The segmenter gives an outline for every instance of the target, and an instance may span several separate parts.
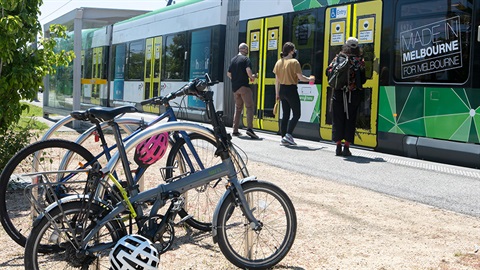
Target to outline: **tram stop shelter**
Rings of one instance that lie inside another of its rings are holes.
[[[44,77],[43,106],[44,117],[53,114],[68,115],[69,112],[80,109],[81,86],[82,70],[82,30],[99,28],[140,15],[150,12],[146,10],[130,10],[116,9],[94,8],[83,7],[75,9],[43,25],[44,37],[46,38],[50,37],[49,29],[51,25],[58,24],[66,26],[68,31],[73,33],[73,50],[76,56],[73,62],[73,88],[72,93],[62,98],[66,101],[60,105],[56,102],[52,102],[49,96],[55,94],[51,91],[50,82],[50,76]]]

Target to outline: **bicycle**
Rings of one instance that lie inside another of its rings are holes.
[[[113,175],[112,170],[120,160],[123,164],[127,160],[126,153],[141,141],[158,133],[183,130],[205,135],[210,134],[210,130],[198,124],[174,122],[156,124],[154,128],[145,130],[135,135],[123,145],[119,144],[118,150],[103,169],[98,168],[90,170],[86,188],[86,194],[81,200],[64,202],[62,198],[48,208],[36,221],[25,248],[25,269],[51,268],[66,265],[85,268],[91,267],[108,268],[108,252],[122,236],[133,233],[133,224],[137,225],[138,233],[154,242],[161,244],[159,252],[164,252],[173,240],[173,221],[185,199],[180,195],[187,190],[199,187],[226,176],[228,180],[226,191],[216,208],[212,222],[212,234],[221,251],[230,262],[239,267],[253,269],[264,269],[274,266],[286,256],[295,239],[297,224],[295,209],[287,194],[274,184],[250,178],[240,180],[231,157],[231,136],[227,133],[220,113],[216,113],[213,101],[213,93],[204,81],[196,79],[176,93],[195,95],[206,102],[217,145],[216,154],[221,157],[222,163],[214,165],[194,174],[187,175],[175,181],[164,183],[154,188],[141,192],[133,189],[129,197]],[[102,204],[102,197],[109,185],[105,184],[108,179],[113,181],[122,195],[122,200],[112,207]],[[155,201],[146,214],[142,205],[151,200]],[[163,215],[159,214],[159,210],[169,203],[168,209]],[[127,219],[121,217],[126,212],[130,213]],[[28,190],[32,191],[36,185],[32,185]]]
[[[0,176],[0,220],[7,234],[20,245],[25,246],[26,237],[31,229],[31,222],[37,212],[42,210],[31,206],[29,201],[24,197],[22,192],[26,184],[39,182],[62,183],[69,181],[79,181],[79,176],[70,172],[80,168],[87,168],[102,157],[110,158],[110,153],[118,143],[108,147],[103,130],[110,127],[109,121],[100,121],[91,114],[100,112],[97,107],[83,112],[77,111],[61,120],[46,133],[43,139],[48,138],[59,128],[74,119],[82,121],[91,121],[94,125],[79,136],[73,145],[70,141],[55,139],[47,139],[33,144],[23,149],[13,157],[6,166]],[[216,147],[212,131],[209,135],[189,134],[183,130],[171,134],[171,150],[162,169],[164,180],[173,179],[177,176],[196,172],[221,161],[219,158],[214,159],[213,151]],[[181,218],[180,222],[185,222],[194,228],[204,231],[211,231],[212,208],[198,208],[199,200],[208,200],[212,206],[220,197],[219,184],[214,184],[189,191],[187,204],[179,214]],[[155,97],[142,102],[143,105],[150,104],[166,107],[165,111],[149,123],[133,118],[119,118],[118,116],[130,112],[136,112],[135,108],[127,106],[113,109],[99,109],[103,113],[115,113],[115,124],[130,134],[122,141],[127,141],[133,136],[143,130],[165,119],[169,121],[177,121],[175,114],[169,103],[170,99]],[[45,197],[42,207],[45,207],[58,196],[62,197],[72,193],[79,193],[83,192],[81,187],[70,185],[58,185],[38,193]],[[101,143],[102,151],[95,156],[79,144],[85,142],[92,134],[96,134]],[[55,175],[55,179],[48,179],[40,177],[35,178],[30,175],[38,175],[39,168],[47,171],[62,170],[66,173]],[[235,152],[234,156],[237,169],[241,172],[243,177],[249,176],[244,162],[239,153]],[[134,185],[137,185],[145,172],[145,168],[136,170]],[[131,130],[135,125],[140,127],[136,130]],[[54,157],[59,162],[53,162]],[[51,167],[59,163],[58,167]]]

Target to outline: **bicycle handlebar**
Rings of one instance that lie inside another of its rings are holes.
[[[140,102],[141,105],[153,104],[154,105],[167,105],[169,101],[175,98],[180,97],[186,95],[193,95],[197,96],[201,98],[203,92],[205,92],[208,87],[218,83],[218,81],[212,82],[208,74],[205,74],[205,80],[197,78],[194,79],[178,90],[169,94],[165,96],[160,96],[151,98]]]

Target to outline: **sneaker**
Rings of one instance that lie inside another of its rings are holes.
[[[259,139],[259,138],[254,132],[252,129],[247,129],[246,133],[253,139]]]
[[[297,145],[294,140],[292,136],[293,135],[291,135],[287,133],[283,138],[286,141],[291,145]]]
[[[238,136],[236,137],[243,135],[239,132],[237,131],[232,133],[233,136]]]
[[[284,146],[288,146],[291,144],[289,142],[285,140],[285,138],[284,136],[281,140],[280,145]]]
[[[346,156],[350,156],[353,154],[349,151],[349,147],[348,146],[344,146],[343,153],[342,152],[343,156],[348,157]]]
[[[336,147],[336,156],[340,156],[344,155],[342,153],[342,146],[341,144],[337,144]]]

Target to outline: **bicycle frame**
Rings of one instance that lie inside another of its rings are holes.
[[[129,128],[130,125],[134,125],[138,123],[145,128],[147,128],[167,118],[169,122],[175,122],[178,120],[175,115],[174,110],[168,104],[165,111],[153,120],[147,123],[144,123],[142,118],[141,120],[133,118],[117,118],[113,121],[124,130],[131,131],[129,135],[122,139],[124,142],[129,140],[133,136],[142,130],[144,128],[133,131]],[[187,133],[187,132],[179,130],[178,133],[174,133],[172,137],[174,143],[180,136],[177,134],[180,133],[181,137],[185,140],[186,144],[190,150],[196,162],[200,167],[200,169],[204,169],[204,166],[195,150]],[[98,125],[100,126],[94,125],[88,129],[77,138],[76,143],[81,144],[96,130],[101,129],[111,123],[103,122]],[[44,135],[42,139],[48,138],[57,130],[62,126],[74,120],[72,117],[68,116],[59,121]],[[108,161],[111,157],[111,151],[117,147],[117,143],[108,147],[103,141],[102,143],[103,151],[96,156],[94,160],[98,160],[101,156],[105,155]],[[186,151],[183,147],[180,151],[185,158],[188,168],[193,168],[192,162],[188,155],[186,155]],[[134,185],[138,182],[146,169],[140,168],[135,176]],[[60,164],[60,168],[63,168],[68,161],[69,157],[67,154]],[[66,182],[69,178],[68,176],[60,180],[60,182]],[[85,164],[83,165],[87,166],[90,164]]]
[[[50,138],[53,134],[54,132],[58,130],[63,126],[75,120],[73,118],[71,115],[68,115],[58,121],[48,129],[46,133],[42,136],[41,140],[46,140]],[[130,129],[128,125],[134,125],[143,120],[141,120],[134,118],[120,117],[115,120],[116,121],[117,121],[122,128],[124,130],[129,134],[133,133],[135,130]],[[80,143],[84,141],[88,136],[82,139],[81,139],[89,130],[91,134],[91,130],[95,128],[94,127],[90,128],[86,131],[76,140],[80,142]],[[107,123],[101,123],[102,128]]]
[[[242,210],[253,228],[260,228],[261,224],[253,215],[249,207],[247,200],[243,194],[242,183],[252,180],[250,179],[239,180],[233,163],[230,157],[227,157],[219,164],[182,178],[172,182],[160,184],[155,188],[138,193],[134,190],[129,199],[130,206],[151,199],[156,199],[150,213],[155,213],[165,204],[168,199],[168,195],[174,193],[182,193],[186,191],[206,184],[218,178],[227,176],[228,180],[230,184],[229,189],[237,191],[231,193],[238,197]],[[197,124],[174,122],[156,124],[149,129],[144,130],[133,136],[124,146],[125,152],[131,150],[140,142],[154,135],[169,131],[186,131],[195,132],[210,137],[213,133],[207,128]],[[109,214],[100,220],[97,224],[82,241],[81,249],[85,250],[89,242],[101,228],[101,227],[127,209],[128,205],[120,201],[112,210]],[[106,166],[101,171],[105,176],[102,181],[106,181],[112,169],[114,169],[122,155],[120,151],[114,154]],[[104,191],[103,185],[100,185],[94,197],[99,198],[103,195]],[[94,247],[90,247],[86,252],[93,252],[97,251]],[[224,195],[222,199],[217,205],[221,205],[226,198]],[[143,217],[143,213],[139,211],[137,219]],[[218,206],[215,211],[217,212],[219,208]],[[215,220],[212,223],[217,224]],[[213,215],[216,217],[217,213]]]

